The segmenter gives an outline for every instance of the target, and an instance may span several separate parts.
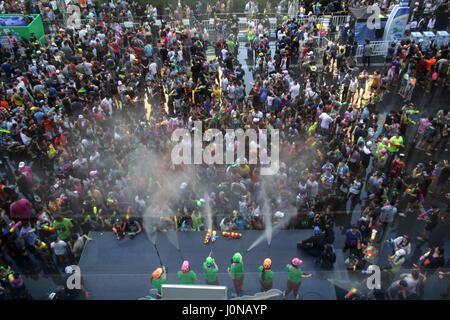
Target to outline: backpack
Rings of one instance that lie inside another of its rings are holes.
[[[323,253],[319,259],[320,266],[325,269],[331,269],[336,261],[336,255],[333,251],[329,253]]]

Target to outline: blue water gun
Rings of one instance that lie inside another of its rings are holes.
[[[394,247],[394,243],[395,245],[394,240],[395,239],[389,238],[391,239],[386,240],[387,245],[391,247]]]

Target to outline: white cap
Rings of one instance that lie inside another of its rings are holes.
[[[372,145],[372,141],[368,141],[366,144],[366,145],[369,149]]]
[[[65,269],[65,273],[68,274],[72,274],[74,271],[72,267],[70,266],[66,266]]]
[[[184,190],[187,186],[187,183],[186,182],[182,182],[180,186],[180,189]]]
[[[284,213],[280,211],[278,211],[275,213],[275,217],[279,219],[285,218],[284,217]]]
[[[84,118],[83,115],[79,115],[79,119],[83,119]]]
[[[19,164],[19,168],[24,168],[25,164],[24,162],[20,162]]]

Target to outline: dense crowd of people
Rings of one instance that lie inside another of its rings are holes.
[[[45,36],[45,44],[34,37],[13,41],[11,50],[2,49],[0,98],[1,136],[1,265],[8,266],[10,259],[27,268],[39,268],[29,254],[39,258],[46,269],[71,274],[67,266],[78,261],[90,231],[113,231],[117,239],[132,238],[143,231],[200,231],[209,228],[222,231],[253,229],[262,230],[267,223],[282,224],[284,228],[313,228],[313,236],[298,243],[298,247],[317,258],[317,263],[326,268],[333,267],[334,221],[342,216],[349,216],[359,204],[360,219],[345,234],[344,252],[349,249],[348,270],[365,269],[373,260],[396,216],[416,215],[427,223],[421,240],[426,241],[439,223],[448,224],[447,207],[439,208],[431,198],[447,203],[450,165],[436,156],[447,150],[449,115],[445,108],[427,116],[414,103],[414,89],[421,85],[428,91],[441,87],[448,91],[448,46],[425,45],[407,40],[392,44],[386,57],[385,67],[373,72],[369,67],[358,68],[355,63],[355,49],[351,42],[318,42],[324,34],[320,26],[285,18],[276,30],[275,51],[271,52],[269,28],[262,20],[249,20],[246,44],[251,75],[245,74],[245,67],[237,57],[240,47],[236,20],[217,21],[217,37],[212,41],[201,22],[196,21],[188,28],[175,19],[162,20],[160,27],[155,23],[156,13],[132,31],[115,22],[114,17],[132,11],[129,4],[122,2],[99,9],[88,4],[85,9],[90,21],[79,30],[61,28]],[[280,132],[280,166],[279,173],[268,177],[260,176],[261,166],[248,163],[249,149],[244,160],[227,165],[172,165],[171,148],[182,141],[171,141],[173,130],[181,128],[193,136],[195,121],[202,121],[204,129],[255,129],[261,139],[269,140],[275,131]],[[19,273],[5,267],[2,271],[1,297],[28,298],[29,294]],[[408,253],[404,248],[411,240],[405,235],[406,242],[396,240],[388,268],[390,273],[397,273]],[[403,97],[404,105],[380,118],[384,95],[395,92]],[[434,260],[422,267],[435,271],[443,266],[443,247],[437,247],[424,261]],[[406,165],[419,149],[429,157],[408,173]],[[413,137],[415,148],[407,148],[406,134]],[[215,57],[207,56],[208,47],[215,49]],[[404,288],[403,281],[389,292]],[[351,202],[350,211],[346,209],[347,200]],[[270,212],[270,222],[264,213]]]

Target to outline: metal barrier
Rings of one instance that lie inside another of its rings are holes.
[[[371,50],[372,48],[371,56],[384,56],[387,54],[387,50],[391,43],[390,41],[374,41],[370,43]],[[359,45],[356,52],[356,58],[359,58],[363,56],[363,45]]]
[[[331,20],[333,25],[340,28],[341,26],[347,22],[350,22],[351,17],[347,15],[342,15],[344,16],[339,15],[341,16],[332,16]]]

